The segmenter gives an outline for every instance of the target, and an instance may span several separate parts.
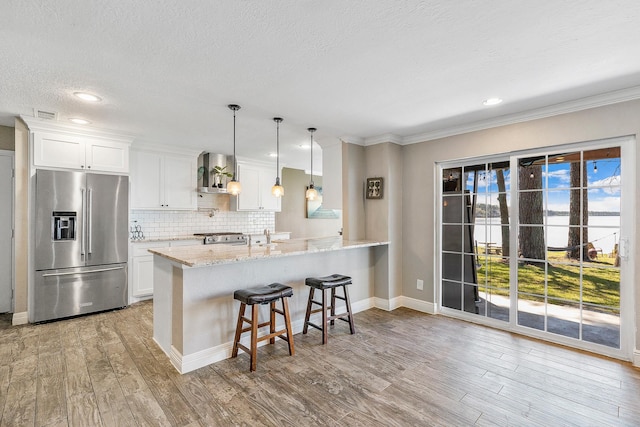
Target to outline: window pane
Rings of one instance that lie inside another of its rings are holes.
[[[604,311],[601,307],[592,306],[588,304],[584,304],[583,309],[583,340],[603,345],[614,348],[620,348],[620,310],[608,310]]]
[[[545,314],[544,299],[524,294],[518,294],[518,325],[519,325],[540,330],[544,330],[545,322]]]
[[[564,301],[556,300],[552,298],[548,298],[547,315],[547,331],[552,333],[577,339],[579,340],[581,315],[580,307],[580,303],[571,303]]]
[[[442,270],[442,275],[443,279],[447,279],[457,281],[461,281],[462,255],[460,254],[443,253],[442,256],[443,261]]]
[[[463,225],[442,225],[442,250],[452,252],[462,252]]]
[[[461,295],[462,284],[457,282],[443,281],[442,284],[442,302],[443,306],[459,310],[462,308]]]
[[[549,297],[557,298],[570,301],[579,302],[581,297],[580,268],[579,266],[564,265],[551,265],[548,267],[547,278],[547,293]]]
[[[463,287],[464,291],[463,310],[469,313],[478,314],[479,310],[476,305],[476,302],[479,298],[477,286],[468,284],[465,284]]]
[[[585,303],[605,307],[616,309],[620,309],[620,270],[617,268],[608,268],[586,267],[583,270],[583,299]]]
[[[582,168],[581,157],[581,152],[573,152],[571,153],[565,153],[552,156],[549,156],[547,169],[547,173],[545,174],[546,182],[545,188],[576,188],[581,186],[581,180],[580,182]],[[575,170],[575,172],[578,179],[572,183],[571,170],[572,166]]]
[[[584,159],[586,160],[587,176],[587,187],[596,187],[607,188],[618,187],[621,183],[621,173],[620,147],[608,147],[608,148],[586,151],[584,153]]]
[[[534,263],[536,262],[543,263],[546,257],[545,229],[541,226],[521,226],[519,229],[519,234],[518,236],[520,257]]]
[[[462,224],[463,214],[462,196],[459,194],[448,194],[443,196],[442,219],[443,223],[451,223]]]

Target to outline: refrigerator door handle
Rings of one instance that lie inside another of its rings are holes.
[[[88,208],[87,223],[88,225],[87,230],[88,252],[89,256],[92,252],[92,238],[91,240],[92,232],[92,191],[90,188],[88,191]]]
[[[124,266],[118,266],[120,267],[105,268],[101,269],[97,269],[86,271],[69,272],[55,273],[46,273],[42,274],[42,277],[51,277],[64,276],[80,274],[84,274],[110,271],[119,270],[124,268]]]
[[[85,190],[83,187],[81,190],[82,195],[81,199],[82,205],[81,209],[82,215],[82,233],[80,233],[81,251],[81,256],[85,256],[85,242],[84,235],[86,230],[84,220],[85,222],[86,214],[85,194]]]

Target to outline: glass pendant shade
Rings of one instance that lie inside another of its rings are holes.
[[[242,191],[242,187],[240,182],[235,180],[236,179],[233,179],[227,183],[227,192],[231,194],[232,195],[237,195]]]
[[[280,173],[279,162],[279,124],[284,120],[280,117],[276,117],[272,119],[277,123],[277,135],[276,133],[277,138],[276,165],[276,180],[274,185],[271,190],[273,196],[278,198],[284,196],[284,189],[280,182],[280,178],[279,173]]]
[[[312,201],[317,199],[318,195],[318,193],[313,184],[310,184],[310,185],[306,192],[306,199]]]
[[[271,191],[272,191],[272,195],[276,197],[282,197],[284,194],[284,189],[282,185],[280,185],[280,183],[279,179],[276,179],[276,183],[275,184],[272,188]]]
[[[241,107],[235,104],[229,104],[227,107],[233,111],[233,159],[234,163],[233,168],[233,175],[231,181],[228,182],[227,187],[227,192],[233,195],[238,195],[242,191],[242,187],[239,181],[236,180],[237,167],[236,154],[236,113]]]

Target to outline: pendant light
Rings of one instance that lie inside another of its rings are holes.
[[[279,173],[280,173],[279,162],[279,126],[283,119],[279,117],[272,118],[276,122],[277,128],[276,136],[277,141],[276,162],[277,160],[276,175],[276,180],[274,185],[271,190],[274,197],[282,197],[284,194],[284,189],[280,182],[280,178]]]
[[[234,161],[233,170],[233,175],[231,181],[229,181],[227,185],[227,192],[233,195],[237,195],[241,192],[242,188],[241,183],[236,180],[237,167],[236,154],[236,113],[241,107],[235,104],[231,104],[227,107],[233,111],[233,163]]]
[[[318,191],[314,188],[313,175],[313,133],[318,129],[314,128],[309,128],[307,129],[310,133],[310,141],[311,163],[311,168],[310,172],[311,178],[310,182],[309,187],[306,192],[306,199],[312,201],[318,198]]]

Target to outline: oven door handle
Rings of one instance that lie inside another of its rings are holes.
[[[117,267],[105,268],[92,270],[88,271],[70,272],[54,273],[46,273],[42,274],[42,277],[51,277],[66,276],[78,274],[85,274],[111,271],[124,269],[123,265]]]

